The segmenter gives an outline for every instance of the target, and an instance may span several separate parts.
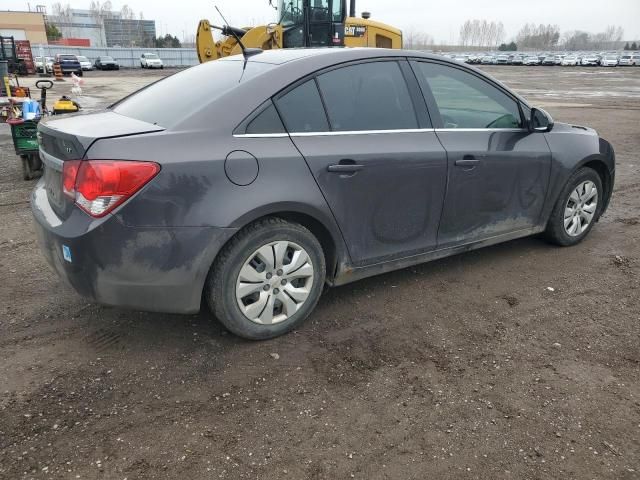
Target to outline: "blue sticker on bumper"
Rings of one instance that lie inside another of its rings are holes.
[[[65,245],[62,245],[62,251],[64,260],[71,263],[72,261],[72,256],[71,251],[69,247]]]

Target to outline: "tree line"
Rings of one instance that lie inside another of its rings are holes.
[[[503,41],[506,34],[504,26],[502,22],[491,21],[475,19],[473,20],[467,20],[462,26],[460,30],[459,41],[460,45],[466,47],[486,47],[495,48]]]
[[[569,31],[563,33],[558,25],[550,24],[544,24],[536,25],[532,23],[526,23],[509,43],[505,42],[506,32],[502,22],[479,19],[472,19],[464,22],[460,28],[458,40],[458,46],[477,49],[496,49],[505,51],[526,50],[550,50],[561,48],[568,50],[595,50],[618,49],[623,47],[624,30],[618,26],[608,26],[603,32],[595,33],[580,31]],[[404,48],[421,49],[433,48],[436,44],[432,36],[414,27],[404,31]],[[636,41],[624,47],[628,50],[637,50],[640,46]]]

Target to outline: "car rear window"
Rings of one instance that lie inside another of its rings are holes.
[[[244,62],[240,60],[217,60],[187,69],[154,83],[140,90],[125,98],[111,107],[116,113],[167,128],[174,126],[202,107],[219,98],[240,84],[271,69],[275,65],[256,62]]]

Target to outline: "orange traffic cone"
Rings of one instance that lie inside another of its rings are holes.
[[[53,65],[53,69],[56,81],[64,81],[63,74],[60,66],[58,63],[54,63]]]

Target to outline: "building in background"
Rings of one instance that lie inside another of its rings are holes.
[[[114,17],[103,19],[107,47],[154,47],[156,35],[155,20],[149,20],[123,19],[115,14]]]
[[[156,31],[154,20],[146,20],[128,19],[122,18],[121,12],[83,10],[66,8],[58,11],[51,15],[47,15],[47,22],[55,26],[63,34],[63,39],[88,39],[91,47],[111,47],[115,46],[128,47],[154,47]]]
[[[0,36],[12,36],[16,40],[29,40],[32,45],[39,44],[47,44],[47,39],[44,14],[40,12],[2,11],[0,11]]]
[[[90,46],[98,47],[102,47],[106,46],[106,39],[104,27],[101,18],[89,10],[73,9],[67,9],[55,15],[47,15],[46,19],[48,23],[55,26],[62,34],[62,39],[88,39]]]

